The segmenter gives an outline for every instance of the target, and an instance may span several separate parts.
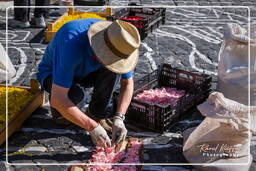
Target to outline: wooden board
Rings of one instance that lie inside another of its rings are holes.
[[[18,112],[8,121],[8,137],[10,136],[16,131],[20,129],[23,123],[32,113],[32,112],[36,110],[37,108],[42,106],[44,102],[44,95],[43,91],[40,90],[38,84],[35,80],[31,80],[31,87],[17,86],[7,86],[10,87],[14,87],[26,89],[30,90],[34,94],[31,100]],[[2,127],[4,128],[0,128],[0,145],[5,142],[6,138],[6,126]],[[4,86],[5,88],[5,85],[0,85],[0,86]]]

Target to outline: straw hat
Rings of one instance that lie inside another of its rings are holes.
[[[123,74],[121,73],[126,73],[134,69],[137,63],[139,54],[139,50],[138,49],[140,45],[141,39],[140,41],[140,36],[136,27],[126,22],[119,20],[114,22],[106,21],[100,21],[95,23],[91,25],[90,29],[88,31],[88,36],[90,44],[96,57],[98,61],[102,63],[105,67],[113,72]]]

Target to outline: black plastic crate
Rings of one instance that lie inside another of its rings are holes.
[[[159,132],[161,133],[168,130],[172,124],[173,124],[177,121],[178,117],[182,116],[185,112],[201,103],[208,97],[211,90],[211,76],[204,74],[198,74],[178,69],[173,68],[168,64],[163,64],[160,68],[140,79],[134,83],[134,91],[133,98],[127,112],[126,121],[131,125],[135,126],[149,130]],[[166,106],[153,105],[134,99],[137,94],[149,89],[154,88],[160,88],[163,87],[172,87],[178,90],[185,90],[186,94],[177,100],[176,103],[170,104]],[[115,93],[113,97],[114,110],[116,109],[117,99],[118,93]]]
[[[74,5],[79,6],[100,6],[107,5],[109,2],[109,0],[74,0]]]
[[[124,8],[118,11],[117,11],[112,15],[107,17],[107,20],[113,21],[117,20],[121,20],[132,23],[138,30],[140,34],[141,38],[141,40],[145,39],[149,33],[160,26],[160,24],[165,24],[165,22],[166,8],[148,8],[140,6],[142,7],[140,8],[132,8],[134,7],[128,8]],[[131,16],[141,17],[144,19],[137,20],[125,19],[123,18],[132,17]],[[133,4],[128,4],[130,5],[139,7],[140,5],[135,4],[137,3],[131,3]]]

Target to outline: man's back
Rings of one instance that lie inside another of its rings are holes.
[[[42,86],[45,78],[52,74],[53,79],[53,83],[66,88],[70,87],[72,83],[74,78],[82,78],[101,67],[101,64],[96,61],[92,59],[93,52],[90,46],[87,34],[87,32],[91,25],[96,22],[102,20],[96,19],[83,19],[79,20],[75,20],[67,23],[63,26],[60,29],[56,34],[53,39],[49,44],[46,50],[42,60],[40,64],[39,64],[37,77]]]

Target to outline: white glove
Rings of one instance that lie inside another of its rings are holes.
[[[107,133],[103,127],[99,124],[98,126],[91,131],[89,131],[91,137],[94,144],[98,146],[106,148],[106,147],[110,147],[111,146],[111,142],[109,136],[108,137]]]
[[[114,117],[112,129],[112,144],[115,144],[113,143],[117,144],[124,140],[125,140],[127,134],[127,130],[124,124],[122,119],[118,117]]]

